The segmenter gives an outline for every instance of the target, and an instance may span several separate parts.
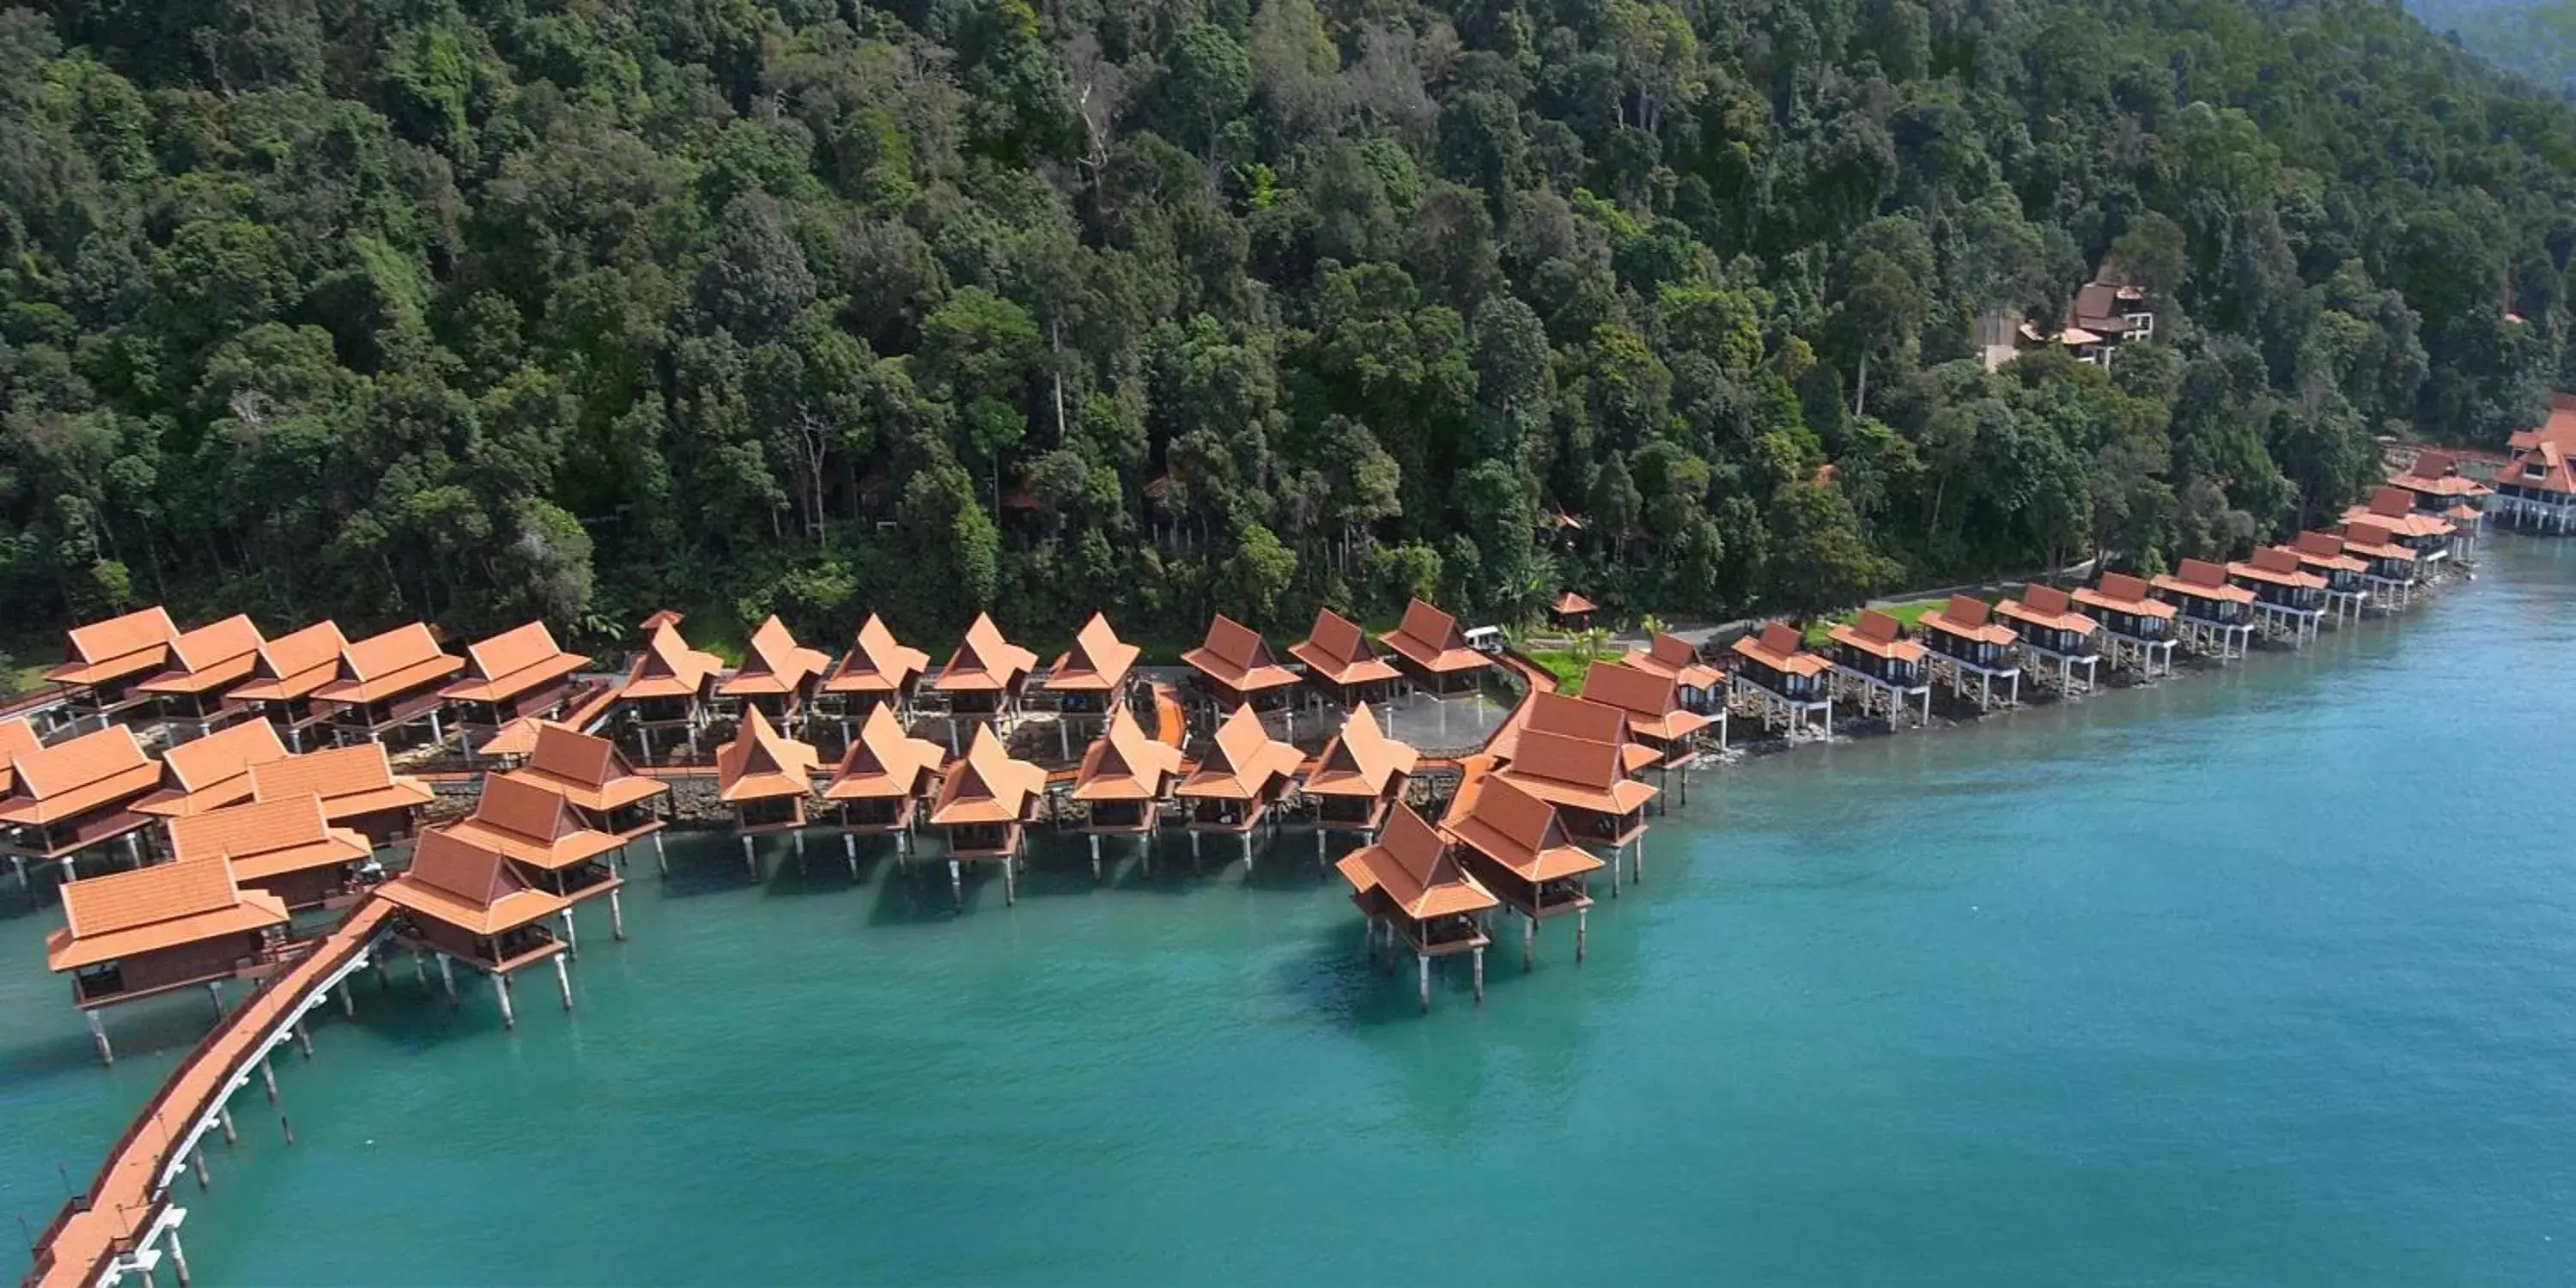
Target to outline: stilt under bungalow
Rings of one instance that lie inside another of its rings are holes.
[[[1039,766],[1011,758],[990,726],[979,726],[966,756],[947,770],[928,821],[944,834],[953,903],[962,911],[962,869],[964,864],[994,862],[1003,868],[1006,904],[1016,903],[1016,875],[1021,864],[1027,826],[1033,822],[1045,794],[1045,773]]]
[[[689,646],[678,630],[682,615],[663,609],[644,620],[647,642],[620,684],[612,711],[617,725],[633,734],[642,763],[697,762],[700,752],[699,742],[707,727],[714,683],[724,666],[717,655]]]
[[[252,676],[229,690],[222,698],[226,707],[252,714],[274,725],[291,751],[304,751],[309,743],[318,746],[316,730],[328,720],[328,713],[314,702],[314,695],[338,679],[341,654],[349,645],[337,624],[326,619],[261,644]],[[317,736],[327,741],[327,730]]]
[[[396,923],[395,942],[399,947],[435,955],[451,1006],[458,1002],[451,961],[489,976],[505,1027],[516,1027],[510,977],[531,966],[552,961],[564,1010],[572,1010],[573,999],[562,955],[565,945],[550,927],[570,906],[564,898],[532,886],[505,855],[439,829],[424,834],[409,870],[380,888],[381,896],[404,911]]]
[[[174,863],[227,863],[240,886],[272,895],[291,911],[353,907],[377,874],[372,847],[361,833],[329,824],[320,797],[309,795],[235,805],[171,820],[170,827]]]
[[[754,631],[748,642],[742,666],[716,682],[713,692],[719,701],[740,710],[758,709],[776,728],[793,733],[804,725],[807,706],[831,660],[822,652],[799,644],[780,618],[772,614]]]
[[[1353,709],[1340,730],[1322,750],[1302,789],[1316,807],[1316,849],[1319,866],[1327,856],[1327,837],[1334,832],[1353,833],[1374,841],[1392,809],[1403,801],[1407,785],[1419,766],[1419,754],[1412,746],[1386,737],[1365,703]]]
[[[1420,599],[1411,600],[1396,630],[1385,635],[1380,640],[1395,658],[1398,666],[1410,682],[1437,697],[1475,693],[1493,662],[1491,657],[1468,646],[1454,616]]]
[[[2226,568],[2208,561],[2185,558],[2172,574],[2153,577],[2148,584],[2155,598],[2174,607],[2176,614],[2176,640],[2182,650],[2224,661],[2242,657],[2248,652],[2253,628],[2252,618],[2253,592],[2228,583]]]
[[[66,741],[14,756],[8,794],[0,797],[0,851],[22,866],[28,863],[59,863],[64,882],[74,880],[76,857],[92,850],[116,844],[130,863],[142,867],[146,858],[142,833],[154,820],[133,807],[160,782],[161,767],[147,756],[129,728],[111,725]]]
[[[135,685],[165,669],[179,632],[164,608],[157,605],[78,627],[66,632],[66,661],[46,671],[44,679],[66,690],[66,705],[76,726],[85,723],[110,724],[138,711],[149,711],[155,700],[150,694],[135,692]]]
[[[1430,972],[1433,959],[1463,954],[1471,956],[1476,1000],[1481,1003],[1484,993],[1483,952],[1491,941],[1484,927],[1484,916],[1501,905],[1499,900],[1461,865],[1452,845],[1408,806],[1398,805],[1379,840],[1341,859],[1337,867],[1353,889],[1352,900],[1368,920],[1367,941],[1373,952],[1382,941],[1391,966],[1399,941],[1415,953],[1421,1010],[1428,1014],[1431,997]]]
[[[1302,759],[1293,745],[1269,737],[1249,705],[1237,707],[1216,732],[1193,772],[1181,782],[1176,793],[1188,809],[1187,824],[1194,868],[1201,862],[1202,836],[1209,833],[1239,836],[1248,877],[1254,864],[1254,831],[1274,822],[1271,811],[1287,793]]]
[[[2361,560],[2368,566],[2362,577],[2372,603],[2385,612],[2396,613],[2408,607],[2420,574],[2418,552],[2397,542],[2385,527],[2375,522],[2354,521],[2343,524],[2342,553]]]
[[[1062,760],[1073,760],[1074,725],[1078,720],[1086,730],[1105,730],[1112,713],[1126,709],[1131,699],[1134,678],[1132,668],[1141,650],[1119,638],[1104,615],[1096,612],[1076,636],[1071,648],[1053,662],[1040,688],[1056,702],[1058,714],[1059,755]]]
[[[1917,637],[1928,647],[1930,671],[1935,682],[1946,680],[1956,697],[1976,702],[1979,712],[1991,710],[1999,700],[1995,691],[1999,682],[2006,688],[1999,701],[2005,706],[2019,704],[2020,668],[2013,654],[2018,638],[2010,628],[1991,620],[1991,607],[1984,601],[1968,595],[1952,595],[1943,607],[1923,614],[1917,620]],[[1972,676],[1979,682],[1972,687],[1967,682]]]
[[[1829,631],[1828,693],[1837,701],[1856,699],[1860,717],[1881,716],[1892,733],[1905,727],[1909,716],[1917,727],[1929,723],[1931,696],[1929,650],[1922,642],[1903,638],[1902,626],[1894,617],[1877,610],[1863,610],[1854,622],[1834,625]]]
[[[1620,744],[1581,739],[1532,727],[1522,731],[1497,776],[1555,807],[1574,843],[1609,852],[1614,897],[1620,892],[1622,862],[1629,864],[1629,878],[1642,881],[1646,807],[1660,794],[1654,786],[1632,778],[1624,768]]]
[[[857,835],[893,836],[900,862],[909,867],[918,802],[938,791],[943,753],[936,743],[907,735],[890,705],[871,705],[862,728],[844,753],[821,796],[836,813],[835,829],[842,833],[844,854],[854,880],[858,877]]]
[[[1299,682],[1298,676],[1279,664],[1262,635],[1220,613],[1212,620],[1202,645],[1182,654],[1182,661],[1192,668],[1213,709],[1222,713],[1248,706],[1257,711],[1288,707]]]
[[[2337,623],[2359,619],[2370,598],[2370,589],[2366,576],[2372,567],[2369,563],[2346,552],[2344,538],[2335,534],[2311,530],[2300,532],[2294,544],[2301,568],[2325,579],[2328,614]]]
[[[1820,715],[1822,737],[1832,737],[1832,692],[1827,678],[1831,664],[1825,657],[1804,647],[1802,633],[1786,623],[1774,622],[1733,641],[1734,669],[1728,680],[1730,700],[1745,707],[1766,730],[1777,726],[1792,742]]]
[[[992,728],[1006,737],[1018,712],[1024,689],[1036,660],[1034,653],[1004,639],[988,613],[978,613],[961,642],[933,682],[934,691],[943,695],[949,703],[950,754],[959,754],[963,723]]]
[[[488,775],[474,812],[439,829],[473,845],[502,853],[531,885],[568,900],[563,917],[566,943],[577,956],[580,946],[573,913],[580,904],[603,899],[608,903],[613,937],[625,939],[620,893],[623,883],[612,860],[622,843],[616,834],[592,828],[564,797],[530,779]]]
[[[755,842],[756,836],[778,832],[794,832],[800,856],[804,842],[802,834],[819,758],[813,746],[779,733],[757,707],[746,708],[735,737],[717,752],[718,799],[733,809],[735,834],[739,839],[747,868],[755,882],[763,877]]]
[[[419,779],[394,774],[383,747],[362,742],[348,747],[290,756],[250,767],[253,801],[266,801],[310,795],[319,796],[330,823],[360,832],[376,847],[397,846],[417,835],[420,813],[436,798],[432,789]]]
[[[248,771],[254,765],[283,759],[288,753],[274,726],[263,720],[249,719],[218,729],[206,736],[167,749],[161,758],[159,787],[134,803],[135,810],[166,822],[249,801],[253,790]]]
[[[468,646],[465,675],[441,689],[441,696],[453,705],[464,750],[471,756],[512,721],[560,715],[574,692],[573,677],[592,662],[589,657],[563,650],[542,621],[533,621]]]
[[[1303,680],[1312,692],[1347,712],[1370,700],[1383,704],[1392,697],[1403,677],[1396,667],[1379,656],[1358,625],[1327,608],[1319,609],[1307,639],[1289,646],[1288,653],[1307,668]]]
[[[1605,866],[1604,861],[1574,844],[1553,806],[1515,784],[1485,772],[1471,771],[1464,777],[1438,829],[1455,844],[1466,871],[1521,918],[1524,970],[1534,969],[1537,933],[1541,922],[1570,915],[1576,919],[1575,959],[1582,962],[1586,951],[1589,876]]]
[[[1151,739],[1123,705],[1114,712],[1104,733],[1087,747],[1068,797],[1083,810],[1083,820],[1077,829],[1086,835],[1095,881],[1103,876],[1102,839],[1106,836],[1138,837],[1140,860],[1150,865],[1151,846],[1165,807],[1172,800],[1182,765],[1180,748]]]
[[[666,825],[659,808],[672,794],[671,784],[637,773],[611,739],[579,733],[559,725],[542,724],[537,728],[534,745],[524,764],[500,777],[526,781],[558,794],[577,811],[586,827],[615,835],[621,843],[620,866],[624,865],[623,846],[648,836],[652,837],[658,864],[667,876],[667,863],[660,834]]]
[[[113,1064],[114,1052],[99,1013],[103,1007],[198,986],[217,986],[229,979],[263,976],[274,971],[287,953],[288,908],[272,894],[239,887],[229,866],[218,861],[168,864],[91,878],[63,888],[65,927],[47,936],[47,966],[52,972],[72,974],[74,1004],[82,1010],[102,1063]]]
[[[2176,608],[2153,598],[2147,581],[2129,574],[2103,572],[2094,586],[2077,588],[2071,595],[2072,602],[2100,621],[2113,670],[2129,670],[2146,679],[2173,672]]]
[[[2324,576],[2303,569],[2298,551],[2286,546],[2256,548],[2248,561],[2232,562],[2226,566],[2230,584],[2252,592],[2257,634],[2301,648],[2319,632],[2327,606],[2327,583]]]
[[[443,742],[445,700],[439,692],[466,664],[464,659],[443,652],[428,626],[416,622],[352,643],[342,650],[337,679],[312,695],[317,708],[327,713],[332,738],[341,743],[363,742],[379,744],[416,726],[426,727],[428,744]]]
[[[2034,684],[2051,687],[2066,695],[2089,691],[2096,686],[2100,656],[2094,642],[2100,633],[2099,622],[2073,609],[2073,602],[2065,590],[2032,582],[2019,597],[2006,597],[1995,606],[1995,619],[2014,632],[2023,661],[2031,669]]]
[[[819,686],[824,706],[841,720],[844,744],[855,735],[856,722],[865,719],[870,708],[881,705],[892,707],[898,720],[909,724],[915,687],[930,662],[926,652],[900,644],[876,614],[871,613],[859,629],[850,648]]]
[[[239,614],[178,634],[170,644],[170,666],[136,683],[132,692],[157,699],[162,719],[192,729],[200,739],[234,713],[223,704],[224,693],[252,679],[264,640],[249,616]]]

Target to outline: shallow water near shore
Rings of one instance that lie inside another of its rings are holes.
[[[2309,651],[1960,728],[1803,749],[1706,774],[1647,840],[1647,883],[1595,908],[1586,963],[1556,923],[1527,976],[1505,938],[1481,1009],[1459,968],[1418,1016],[1411,983],[1362,964],[1358,919],[1299,828],[1281,833],[1249,880],[1223,840],[1193,880],[1177,833],[1146,880],[1122,844],[1113,880],[1094,888],[1079,837],[1048,841],[1011,909],[995,877],[969,881],[965,916],[948,913],[945,876],[904,877],[874,845],[854,885],[834,840],[813,844],[809,876],[775,840],[759,887],[721,836],[674,837],[672,880],[631,868],[624,945],[587,912],[573,1014],[557,1008],[550,972],[522,978],[513,1033],[476,979],[454,1013],[398,959],[385,989],[361,975],[355,1022],[323,1012],[312,1063],[283,1053],[277,1075],[298,1143],[288,1148],[257,1086],[235,1100],[243,1144],[211,1147],[212,1192],[181,1182],[186,1247],[199,1285],[369,1283],[1301,1284],[1399,1276],[1411,1283],[2563,1283],[2576,1276],[2576,854],[2562,822],[2576,734],[2576,544],[2500,539],[2480,572],[2401,619],[2331,632]],[[101,1155],[212,1012],[202,994],[110,1012],[121,1061],[104,1072],[40,948],[59,911],[0,894],[0,1207],[38,1228]]]

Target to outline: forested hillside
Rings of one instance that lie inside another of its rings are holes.
[[[2191,0],[1048,0],[70,0],[0,13],[0,590],[18,628],[160,598],[185,615],[243,608],[280,627],[328,613],[360,627],[418,615],[470,632],[539,612],[596,640],[661,604],[836,633],[870,607],[934,636],[982,605],[1034,636],[1106,606],[1132,634],[1192,634],[1212,607],[1293,631],[1320,601],[1381,617],[1413,592],[1509,621],[1570,583],[1617,609],[1698,616],[1830,606],[1894,584],[2032,567],[2096,548],[2129,567],[2230,552],[2333,512],[2375,474],[2377,433],[2492,443],[2536,414],[2568,351],[2567,272],[2576,244],[2576,115],[2494,76],[2390,6]],[[2157,341],[2122,348],[2107,372],[2050,352],[1988,373],[1972,343],[1979,314],[2012,309],[2048,329],[2104,263],[2154,300]]]

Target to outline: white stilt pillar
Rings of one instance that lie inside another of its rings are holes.
[[[797,861],[800,876],[806,875],[807,866],[806,833],[801,829],[792,833],[794,850]]]
[[[436,954],[443,988],[452,1008],[459,1004],[458,993],[453,974],[452,962],[449,956],[443,952]]]
[[[1092,874],[1096,883],[1102,879],[1101,839],[1099,833],[1091,833],[1088,838]]]
[[[753,836],[746,835],[740,838],[747,869],[752,880],[756,883],[761,879],[761,871]]]
[[[1537,925],[1537,918],[1523,913],[1521,918],[1524,926],[1523,942],[1524,952],[1524,968],[1526,973],[1534,969],[1535,936]]]
[[[83,1012],[86,1023],[97,1051],[104,1065],[113,1066],[114,1056],[112,1046],[104,1030],[102,1018],[97,1010],[91,1009]]]
[[[660,877],[667,878],[670,872],[663,834],[657,830],[653,835],[653,846],[655,851]]]
[[[577,957],[579,950],[575,916],[572,906],[567,905],[561,915],[567,950]]]
[[[1430,1009],[1431,1000],[1429,966],[1429,955],[1417,952],[1420,1008],[1426,1015]]]
[[[176,1227],[173,1225],[165,1229],[165,1236],[171,1256],[177,1280],[181,1288],[188,1288],[192,1281],[192,1277]]]
[[[859,879],[858,857],[856,851],[855,833],[843,832],[843,838],[845,857],[853,882]]]
[[[495,972],[492,977],[497,1000],[506,1029],[515,1029],[515,1015],[506,974]]]
[[[622,915],[622,907],[619,890],[612,889],[608,896],[613,938],[622,942],[626,937]]]
[[[1472,949],[1473,992],[1476,1003],[1480,1005],[1484,999],[1485,983],[1485,965],[1484,958],[1485,950],[1482,946]]]
[[[959,860],[952,857],[948,862],[952,888],[952,901],[955,908],[962,911],[962,869]]]
[[[558,953],[553,959],[554,969],[558,982],[561,1001],[564,1010],[570,1012],[573,1008],[573,999],[569,984],[569,978],[564,956]]]

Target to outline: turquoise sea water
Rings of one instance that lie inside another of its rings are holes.
[[[453,1015],[397,965],[389,993],[362,982],[359,1020],[321,1019],[315,1061],[280,1060],[291,1149],[255,1088],[239,1100],[241,1148],[212,1147],[213,1192],[182,1182],[187,1248],[201,1284],[443,1283],[1298,1284],[1859,1283],[2556,1284],[2576,1278],[2576,849],[2565,822],[2576,718],[2576,545],[2503,542],[2481,575],[2400,621],[2346,629],[2307,653],[1962,729],[1780,755],[1706,776],[1649,838],[1647,885],[1595,910],[1587,963],[1556,924],[1531,976],[1502,950],[1481,1009],[1458,972],[1419,1017],[1411,983],[1362,966],[1358,919],[1300,831],[1285,832],[1258,874],[1092,884],[1077,841],[1048,846],[1015,909],[989,880],[951,917],[943,877],[912,884],[877,857],[854,887],[827,843],[802,881],[781,846],[757,889],[718,837],[676,844],[670,883],[635,868],[623,946],[587,917],[571,1016],[544,975],[523,979],[514,1034],[480,989]],[[210,1013],[202,996],[115,1013],[121,1063],[103,1072],[39,947],[58,912],[0,899],[0,1207],[39,1227],[62,1197],[57,1162],[77,1185]]]

